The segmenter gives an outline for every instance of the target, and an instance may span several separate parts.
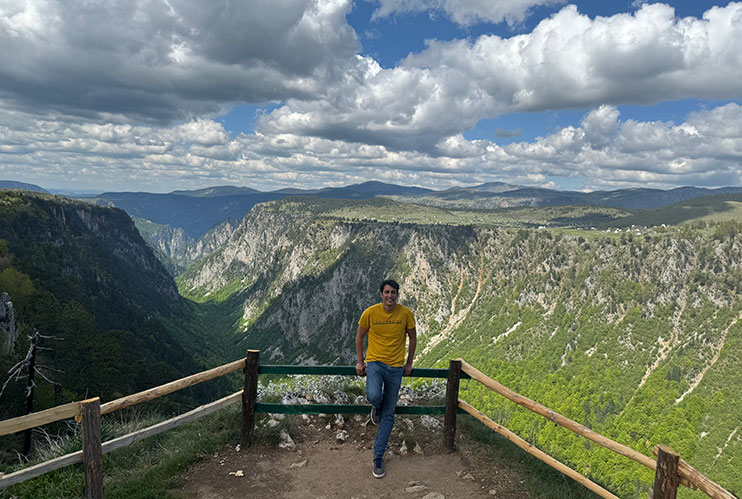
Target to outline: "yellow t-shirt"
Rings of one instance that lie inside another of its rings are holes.
[[[366,353],[366,362],[380,361],[390,366],[397,367],[404,365],[406,330],[415,328],[415,319],[410,309],[403,305],[397,304],[390,314],[384,310],[383,305],[379,303],[366,309],[359,320],[358,325],[369,330],[368,335],[368,347]]]

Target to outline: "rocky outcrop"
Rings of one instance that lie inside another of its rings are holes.
[[[4,292],[0,295],[0,353],[9,353],[13,348],[17,339],[18,333],[16,326],[14,309],[8,293]]]

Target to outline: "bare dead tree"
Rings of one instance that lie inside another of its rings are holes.
[[[33,412],[34,390],[36,385],[35,376],[37,374],[46,381],[54,385],[59,385],[59,383],[49,378],[44,371],[51,372],[62,372],[58,370],[44,365],[37,364],[37,352],[40,350],[52,350],[38,345],[44,339],[57,339],[56,337],[42,335],[37,331],[31,336],[27,336],[29,343],[29,348],[24,359],[14,365],[8,372],[8,377],[0,390],[0,398],[11,381],[17,382],[25,378],[27,381],[25,393],[26,409],[26,414]],[[30,429],[25,431],[23,455],[27,457],[30,453],[32,442],[32,433]]]

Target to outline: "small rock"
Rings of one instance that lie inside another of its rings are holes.
[[[412,485],[407,487],[405,490],[406,492],[411,493],[421,492],[427,489],[428,488],[424,485],[420,484],[415,484],[417,485]]]
[[[354,404],[359,405],[365,404],[366,402],[365,396],[359,395],[355,398],[354,403]]]
[[[348,395],[344,392],[340,390],[336,391],[335,391],[333,395],[336,403],[339,404],[349,404],[350,402]]]
[[[275,427],[279,426],[280,422],[278,420],[274,419],[270,419],[267,424],[268,427],[271,428],[275,428]]]
[[[400,447],[399,451],[400,455],[405,455],[408,453],[408,449],[405,441],[403,440]]]
[[[314,393],[313,392],[313,397],[317,404],[327,404],[331,403],[331,401],[329,397],[324,393],[319,391]]]
[[[229,471],[229,475],[232,475],[238,477],[243,477],[244,475],[244,474],[243,470],[236,470],[238,471],[230,472]]]
[[[403,421],[406,426],[407,426],[408,430],[414,430],[414,425],[411,419],[407,418],[406,417]]]
[[[344,442],[348,439],[349,435],[347,431],[346,430],[342,430],[336,434],[336,440],[339,442]]]
[[[280,432],[281,443],[279,443],[279,447],[288,450],[295,450],[296,446],[293,440],[287,431],[285,429]]]
[[[306,467],[307,461],[306,459],[299,462],[294,463],[290,465],[290,469]]]
[[[345,424],[345,421],[342,415],[338,414],[337,413],[335,420],[335,424],[339,429],[343,429]]]
[[[241,448],[240,444],[237,444],[235,448],[235,452],[240,452],[240,448]]]
[[[438,492],[431,492],[427,494],[421,499],[445,499],[444,495]]]
[[[324,427],[328,430],[332,429],[331,428],[331,424],[329,423]]]
[[[354,421],[359,422],[363,421],[363,419],[361,415],[355,415],[354,417]]]
[[[428,415],[422,415],[421,418],[421,424],[426,428],[432,431],[440,430],[441,424],[439,420]]]
[[[495,489],[491,489],[490,491],[489,489],[489,495],[495,496],[496,495],[496,491]]]
[[[423,455],[423,451],[419,443],[416,442],[415,446],[413,450],[415,453]]]
[[[302,420],[305,422],[309,422],[310,420],[310,419],[309,415],[305,414],[302,414]]]

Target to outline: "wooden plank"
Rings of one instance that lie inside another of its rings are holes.
[[[241,359],[231,363],[206,371],[189,376],[163,385],[105,403],[101,407],[101,413],[106,414],[169,394],[179,390],[238,370],[244,368],[245,363],[245,359]]]
[[[182,415],[121,437],[103,443],[101,447],[102,453],[105,454],[168,430],[185,424],[235,403],[241,399],[242,390],[231,395],[192,410]],[[8,474],[0,476],[0,490],[10,486],[58,469],[83,461],[83,450],[73,453]]]
[[[449,452],[453,452],[455,447],[456,420],[458,405],[459,384],[461,371],[461,362],[457,360],[450,360],[449,364],[447,385],[446,394],[446,409],[444,421],[444,443],[446,448]]]
[[[25,468],[9,474],[0,474],[0,490],[36,477],[41,475],[73,464],[80,463],[83,461],[83,451],[79,451],[69,454]]]
[[[635,461],[653,470],[656,470],[656,461],[622,444],[616,442],[562,415],[511,390],[485,375],[466,362],[462,360],[462,369],[474,379],[512,401],[534,412],[567,429],[617,453]]]
[[[652,491],[652,499],[676,499],[679,480],[678,468],[680,456],[670,447],[663,445],[658,446],[657,466],[655,474],[655,479]]]
[[[583,475],[565,465],[532,445],[519,437],[511,431],[488,418],[485,414],[463,401],[459,400],[459,406],[494,431],[506,438],[525,451],[581,484],[601,497],[609,499],[619,499],[615,495],[593,482]]]
[[[257,388],[259,372],[259,350],[248,350],[245,362],[245,370],[244,385],[242,401],[241,442],[242,447],[249,447],[252,442],[252,438],[254,431],[257,395]]]
[[[263,413],[300,414],[366,414],[370,413],[371,405],[339,404],[305,404],[287,405],[276,403],[262,403],[258,402],[256,405],[256,413]],[[398,406],[394,409],[396,414],[414,415],[433,414],[445,414],[446,410],[446,406]],[[457,413],[463,413],[463,410],[459,409]]]
[[[76,401],[27,415],[0,421],[0,436],[6,435],[65,419],[79,416],[80,412],[80,402]]]
[[[84,495],[86,499],[103,499],[103,475],[101,441],[101,423],[100,398],[86,400],[81,403],[82,426],[83,440],[83,459],[85,475],[85,480]]]
[[[335,366],[285,365],[261,365],[259,367],[259,374],[268,374],[281,375],[296,374],[319,375],[333,375],[356,376],[355,366]],[[448,376],[448,369],[442,368],[413,368],[409,377],[417,377],[446,379]],[[460,376],[464,379],[471,378],[463,372]]]
[[[242,398],[242,390],[218,400],[194,409],[181,415],[159,423],[141,430],[111,440],[103,443],[102,448],[104,454],[130,445],[144,439],[193,421],[237,402]]]
[[[698,471],[681,458],[679,461],[678,470],[680,478],[680,484],[695,490],[701,490],[713,499],[737,499],[737,497]],[[659,446],[653,447],[653,453],[656,457],[659,452]]]

